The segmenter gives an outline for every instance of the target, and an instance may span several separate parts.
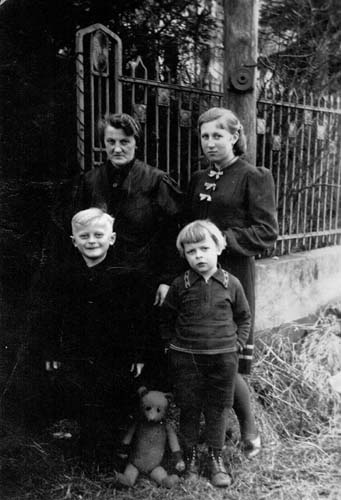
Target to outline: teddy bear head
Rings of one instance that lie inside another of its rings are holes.
[[[149,422],[160,422],[165,418],[169,404],[171,400],[171,394],[159,391],[153,390],[149,391],[145,389],[140,392],[140,404],[142,415],[145,420]]]

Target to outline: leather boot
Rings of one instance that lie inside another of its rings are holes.
[[[231,478],[227,472],[223,461],[222,454],[221,450],[211,448],[209,449],[208,464],[208,468],[211,482],[213,486],[220,487],[225,487],[230,486],[231,482]]]
[[[197,479],[199,475],[200,471],[199,465],[198,454],[197,446],[193,446],[187,450],[185,456],[186,470],[186,474],[189,479]]]

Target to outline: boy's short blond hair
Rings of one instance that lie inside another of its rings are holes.
[[[182,229],[178,235],[176,242],[176,246],[181,256],[184,257],[184,244],[197,243],[205,239],[208,234],[216,244],[218,252],[221,253],[226,247],[226,240],[224,236],[217,226],[212,222],[207,219],[205,220],[197,220],[187,225]]]
[[[100,219],[107,222],[113,229],[114,222],[114,218],[105,212],[101,209],[96,207],[92,207],[78,212],[72,217],[71,224],[73,234],[76,229],[81,227],[85,227],[92,222]]]

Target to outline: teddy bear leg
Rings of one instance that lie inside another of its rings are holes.
[[[178,476],[174,474],[172,475],[168,475],[166,471],[163,467],[159,466],[158,466],[151,472],[150,477],[158,484],[167,488],[171,488],[176,485],[179,481],[179,477]]]
[[[121,484],[128,487],[132,487],[135,483],[139,474],[138,470],[134,465],[129,463],[126,467],[124,471],[124,473],[116,473],[116,480]]]

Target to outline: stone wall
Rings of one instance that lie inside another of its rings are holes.
[[[256,330],[260,331],[299,319],[315,313],[321,307],[332,301],[341,299],[341,246],[334,246],[285,256],[278,258],[267,259],[256,261]]]

